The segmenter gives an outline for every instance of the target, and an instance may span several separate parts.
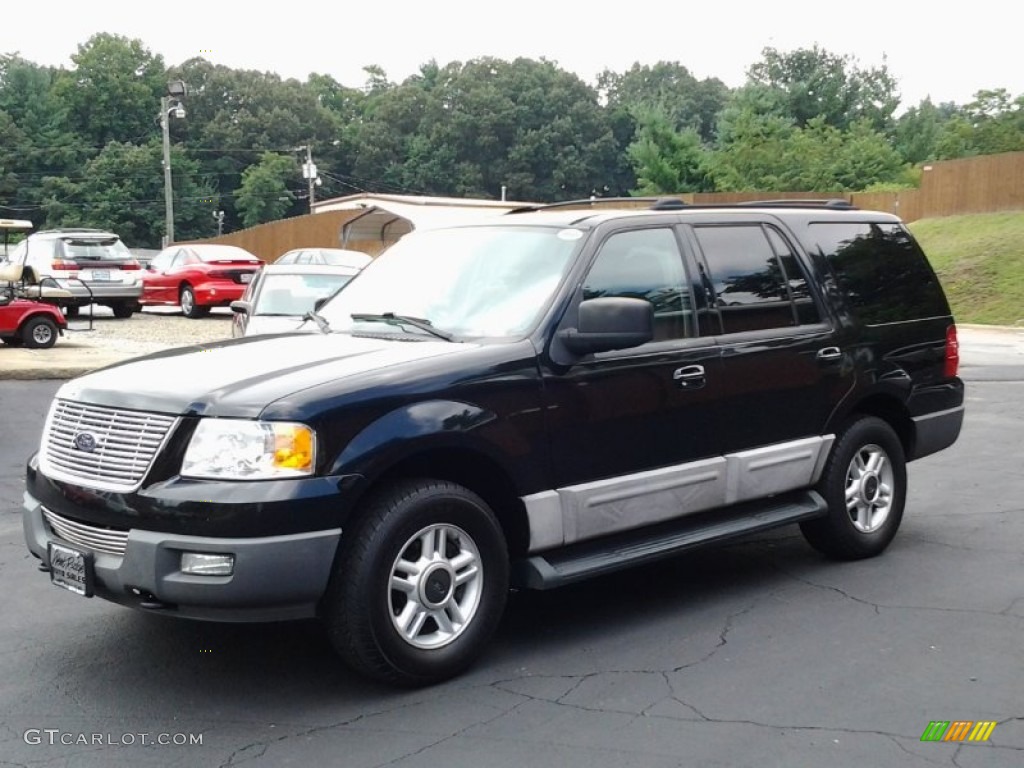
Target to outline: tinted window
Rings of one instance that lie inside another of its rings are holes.
[[[668,229],[648,229],[621,233],[609,237],[602,246],[584,283],[584,299],[603,297],[624,297],[647,299],[654,307],[654,340],[683,338],[692,335],[691,328],[692,307],[681,257],[674,234]]]
[[[796,325],[796,318],[781,262],[775,253],[764,230],[758,225],[741,226],[696,227],[695,232],[706,262],[714,294],[713,300],[721,315],[724,333],[787,327]]]
[[[61,243],[64,260],[124,260],[133,258],[127,247],[118,239],[108,239],[85,238],[78,239],[68,238],[62,238]]]
[[[772,245],[781,262],[785,280],[791,299],[795,305],[798,322],[802,324],[812,324],[820,322],[820,315],[813,299],[808,281],[788,241],[774,228],[766,227],[765,230]]]
[[[949,308],[937,278],[919,247],[903,227],[894,223],[830,223],[814,223],[811,228],[819,246],[833,268],[839,285],[859,317],[865,324],[878,324],[900,320],[949,315]]]

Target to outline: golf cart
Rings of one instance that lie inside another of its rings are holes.
[[[32,268],[10,262],[7,258],[9,233],[13,231],[27,231],[33,227],[30,221],[10,219],[0,219],[0,229],[3,233],[3,253],[0,259],[0,341],[11,346],[24,346],[32,348],[50,348],[67,327],[67,323],[59,307],[60,300],[71,298],[71,292],[54,285],[44,285],[36,277]]]

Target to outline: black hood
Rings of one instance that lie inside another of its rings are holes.
[[[407,336],[388,339],[303,333],[268,337],[246,338],[170,350],[140,357],[81,376],[63,385],[56,397],[106,406],[178,415],[192,414],[256,418],[271,402],[305,389],[366,374],[391,375],[397,366],[437,357],[464,354],[479,347],[475,344],[411,339]]]

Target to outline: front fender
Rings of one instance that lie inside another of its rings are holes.
[[[365,427],[349,440],[327,469],[329,475],[357,475],[372,477],[408,457],[428,450],[448,448],[460,448],[479,453],[505,466],[516,463],[516,457],[537,456],[540,445],[531,445],[531,438],[509,418],[500,419],[494,411],[470,403],[448,400],[430,400],[405,405],[388,412]]]

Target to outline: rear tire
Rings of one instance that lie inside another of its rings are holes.
[[[209,307],[197,306],[194,291],[191,286],[186,284],[180,289],[179,302],[184,316],[194,320],[203,317],[209,313]]]
[[[119,302],[110,306],[116,319],[129,319],[133,314],[136,306],[134,302]]]
[[[902,444],[893,429],[884,420],[868,416],[852,421],[838,436],[817,488],[828,504],[828,513],[825,517],[801,523],[801,531],[811,546],[830,557],[843,560],[853,560],[876,556],[887,548],[899,528],[904,510],[906,490],[906,464]]]
[[[486,503],[472,491],[448,481],[423,480],[402,481],[369,500],[359,521],[347,530],[323,604],[323,616],[332,644],[343,659],[359,673],[376,680],[406,686],[430,685],[453,677],[471,665],[484,650],[503,613],[508,591],[509,566],[506,542],[501,527]]]
[[[31,348],[39,349],[52,348],[56,342],[59,333],[57,324],[50,317],[39,316],[31,318],[23,325],[20,334],[25,346]]]
[[[64,308],[65,312],[65,316],[68,318],[77,318],[80,314],[80,307],[76,305],[69,305]]]

